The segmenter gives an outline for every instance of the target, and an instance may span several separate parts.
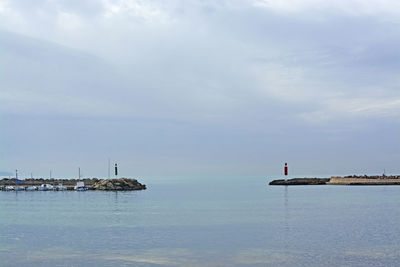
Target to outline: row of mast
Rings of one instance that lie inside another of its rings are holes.
[[[111,176],[110,160],[110,158],[108,161],[108,177],[110,180]],[[118,176],[118,166],[116,162],[114,168],[114,172],[116,179]],[[78,179],[81,180],[81,169],[82,168],[78,167]],[[16,168],[15,173],[15,177],[17,181],[18,179],[18,171]],[[50,179],[52,179],[52,171],[51,169],[49,175]],[[33,173],[31,173],[31,179],[33,179]]]

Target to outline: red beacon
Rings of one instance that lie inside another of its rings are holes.
[[[284,170],[284,175],[287,176],[288,174],[288,168],[287,163],[285,163]]]

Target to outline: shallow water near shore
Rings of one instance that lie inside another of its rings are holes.
[[[148,190],[124,192],[89,191],[85,192],[0,192],[0,266],[332,266],[336,265],[357,266],[395,266],[400,262],[400,240],[398,236],[400,228],[400,186],[291,186],[268,186],[269,179],[262,177],[177,177],[138,179],[148,186]]]

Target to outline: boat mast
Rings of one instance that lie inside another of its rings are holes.
[[[108,158],[108,179],[110,179],[110,158]]]

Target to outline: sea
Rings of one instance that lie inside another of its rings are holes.
[[[145,183],[149,189],[141,191],[119,192],[85,191],[43,192],[0,192],[0,266],[364,266],[400,266],[400,186],[269,186],[268,182],[273,178],[248,176],[232,177],[208,177],[162,177],[140,178],[139,181]]]

